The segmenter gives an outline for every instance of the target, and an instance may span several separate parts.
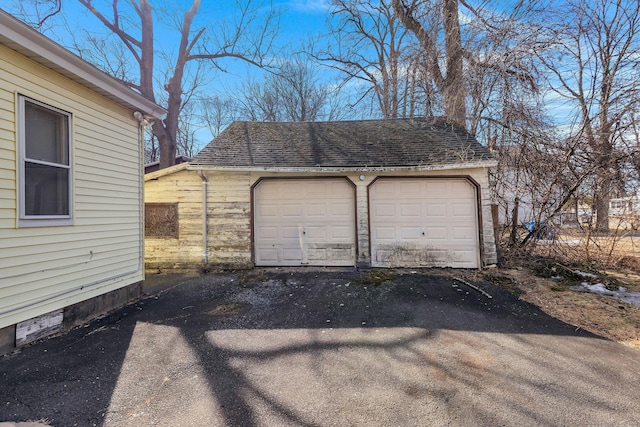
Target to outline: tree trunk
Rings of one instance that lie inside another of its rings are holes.
[[[140,69],[140,91],[143,96],[155,102],[155,96],[153,84],[154,66],[154,46],[153,23],[153,9],[147,0],[140,0],[140,7],[141,30],[140,57],[139,65]]]
[[[464,81],[463,68],[463,54],[461,42],[461,36],[458,12],[458,0],[444,0],[443,14],[445,34],[446,66],[446,77],[444,83],[443,94],[445,105],[445,116],[451,121],[465,128],[466,128],[466,110],[465,97],[466,93]]]
[[[458,0],[443,0],[443,19],[445,47],[446,69],[444,77],[438,62],[437,43],[433,36],[412,14],[414,6],[408,6],[401,0],[393,0],[392,4],[398,17],[405,27],[415,34],[424,49],[429,61],[427,65],[433,80],[444,100],[445,107],[444,116],[450,121],[466,128],[466,106],[465,102],[466,92],[463,70],[463,51],[461,41],[461,33],[458,12]]]

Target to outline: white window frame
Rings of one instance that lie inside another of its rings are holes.
[[[18,141],[19,150],[18,167],[18,227],[66,226],[73,225],[73,189],[72,128],[72,115],[71,113],[34,99],[30,97],[18,94],[17,99],[18,109],[17,107]],[[34,161],[26,157],[26,149],[25,124],[26,126],[25,105],[26,101],[51,111],[65,116],[67,120],[67,141],[68,165],[63,165],[39,161]],[[68,215],[27,215],[25,205],[26,198],[25,191],[25,184],[26,180],[25,175],[26,169],[25,164],[27,161],[64,168],[68,170]]]

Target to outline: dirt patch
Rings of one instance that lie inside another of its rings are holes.
[[[227,316],[236,315],[241,313],[248,307],[244,304],[239,304],[233,303],[231,304],[221,304],[206,312],[207,314],[215,316]]]
[[[354,281],[355,284],[362,285],[371,285],[378,286],[385,282],[392,280],[395,276],[394,270],[380,269],[373,269],[361,275],[356,279]]]
[[[541,265],[537,263],[528,268],[520,267],[488,270],[481,273],[482,278],[517,295],[521,299],[537,306],[549,315],[598,335],[640,350],[640,307],[610,297],[606,297],[591,293],[572,290],[568,287],[585,278],[574,273],[574,268],[564,272],[565,267],[551,264]],[[607,270],[594,274],[593,280],[605,282],[607,287],[623,286],[632,291],[640,291],[640,275],[632,271],[616,270]]]

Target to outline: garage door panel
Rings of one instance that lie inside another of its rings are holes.
[[[327,248],[309,248],[308,253],[308,258],[309,262],[318,261],[318,262],[322,262],[328,259],[329,257],[328,251]]]
[[[313,239],[321,241],[325,241],[329,239],[328,232],[328,227],[320,225],[318,226],[309,226],[305,228],[306,236],[309,239]]]
[[[451,238],[455,240],[462,240],[466,241],[471,244],[475,241],[475,235],[477,231],[471,227],[465,227],[459,226],[461,227],[452,227]]]
[[[352,220],[354,213],[353,215],[354,205],[352,201],[350,202],[333,202],[330,210],[328,213],[328,217],[336,219],[342,219],[347,217]]]
[[[401,203],[399,205],[400,215],[404,217],[420,217],[422,214],[422,205],[419,203]]]
[[[259,207],[259,214],[262,216],[267,216],[274,217],[278,216],[280,209],[278,205],[274,204],[264,204]]]
[[[421,189],[420,187],[420,183],[414,182],[402,182],[397,185],[394,193],[404,195],[410,196],[414,196],[420,193]]]
[[[375,240],[395,240],[396,235],[396,231],[395,227],[378,226],[373,229],[373,234],[372,238]]]
[[[279,239],[299,239],[301,234],[301,230],[300,227],[296,226],[289,226],[281,225],[279,228],[280,232],[277,237]]]
[[[371,216],[370,220],[372,265],[383,267],[403,267],[420,266],[477,268],[479,264],[478,227],[475,188],[465,179],[444,179],[382,178],[372,184],[369,192],[370,196]]]
[[[353,228],[346,226],[335,225],[330,228],[331,232],[330,231],[330,236],[332,241],[343,242],[351,242],[353,239]]]
[[[374,216],[383,216],[394,217],[396,210],[396,205],[392,203],[386,203],[378,202],[374,205],[373,212]]]
[[[391,182],[385,182],[379,181],[377,182],[376,183],[376,192],[379,194],[394,194],[395,192],[395,184]]]
[[[461,216],[465,218],[474,215],[475,211],[475,205],[468,202],[462,203],[452,203],[452,216],[455,217]]]
[[[257,229],[256,230],[256,235],[257,235],[259,239],[276,239],[278,236],[278,227],[261,227]]]
[[[267,263],[268,262],[273,262],[277,260],[278,260],[278,250],[275,248],[266,248],[262,247],[264,248],[259,248],[261,249],[255,252],[259,255],[259,260],[257,257],[256,262],[258,262],[258,261]]]
[[[392,265],[396,267],[449,267],[453,261],[458,268],[474,268],[477,263],[475,251],[454,250],[450,250],[442,248],[434,248],[405,244],[403,245],[383,245],[376,253],[376,257],[373,261],[377,264],[384,265]]]
[[[436,202],[431,203],[426,203],[426,215],[430,217],[446,217],[448,214],[448,206],[445,204],[440,204]]]
[[[301,205],[296,203],[297,204],[289,204],[283,203],[281,206],[281,211],[280,213],[283,218],[288,219],[298,218],[302,218],[303,214],[303,209]]]
[[[283,248],[282,251],[282,258],[284,261],[301,263],[302,259],[302,253],[299,248],[300,247],[291,247],[287,248]]]
[[[403,240],[419,240],[423,237],[422,236],[423,229],[418,227],[400,227],[399,229],[399,233],[398,233]]]
[[[291,180],[271,179],[260,182],[254,189],[254,226],[256,230],[254,246],[256,265],[341,265],[350,266],[355,265],[355,197],[353,188],[344,178],[335,179],[309,179]],[[275,238],[272,230],[267,233],[260,232],[266,227],[278,229]],[[275,204],[280,208],[274,215],[274,208],[262,209],[263,206],[271,206]],[[278,251],[274,260],[273,252],[274,248]],[[267,251],[268,255],[263,255],[261,251]],[[270,215],[261,215],[265,211]]]
[[[277,186],[271,186],[272,193],[267,193],[267,195],[272,196],[281,196],[285,195],[290,194],[290,195],[299,194],[301,185],[297,181],[291,180],[287,180],[282,182]]]
[[[306,206],[307,210],[307,216],[310,217],[316,217],[325,218],[327,214],[327,208],[325,204],[315,203],[311,203]]]
[[[448,237],[448,227],[436,227],[430,226],[432,227],[427,227],[425,233],[425,237],[430,240],[436,240],[447,241]]]
[[[427,196],[433,199],[445,199],[449,197],[453,194],[456,194],[452,191],[456,191],[452,187],[446,183],[438,182],[425,182],[423,186],[422,196]]]

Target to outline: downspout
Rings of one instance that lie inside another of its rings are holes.
[[[139,260],[138,266],[138,270],[142,269],[144,281],[145,270],[144,257],[144,246],[145,238],[144,234],[146,217],[145,219],[144,190],[144,166],[145,150],[144,133],[147,127],[152,123],[151,119],[147,119],[139,111],[134,112],[134,116],[138,121],[138,175],[138,191],[140,219],[138,236],[139,252],[138,256]]]
[[[198,173],[202,180],[202,215],[203,219],[202,223],[203,243],[203,251],[202,255],[203,265],[207,266],[209,261],[208,256],[208,223],[207,225],[208,217],[208,205],[207,201],[208,189],[208,180],[201,168]]]

